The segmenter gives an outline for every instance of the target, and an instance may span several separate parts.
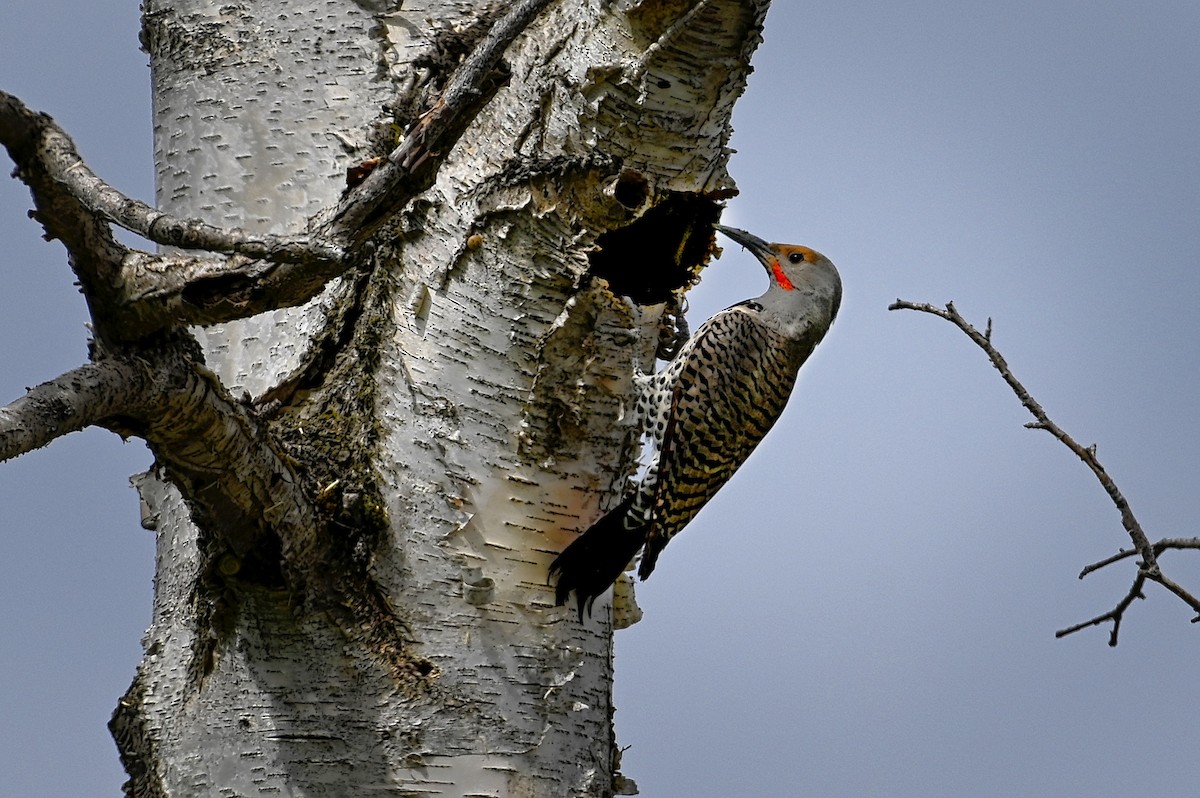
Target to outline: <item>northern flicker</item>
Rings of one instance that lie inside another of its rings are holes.
[[[580,616],[617,579],[638,551],[644,547],[638,572],[643,581],[650,575],[663,548],[732,476],[778,419],[791,393],[801,366],[826,334],[838,311],[842,290],[839,274],[828,258],[807,247],[767,242],[743,230],[718,225],[716,229],[751,251],[765,267],[771,282],[765,294],[728,307],[705,322],[661,372],[635,377],[640,391],[636,415],[656,454],[634,490],[565,549],[550,565],[550,575],[557,573],[556,603],[563,606],[574,591]]]

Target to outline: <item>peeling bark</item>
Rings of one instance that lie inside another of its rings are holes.
[[[45,386],[6,413],[26,419],[47,396],[67,399],[56,425],[11,444],[22,451],[89,422],[148,440],[158,464],[137,482],[158,543],[155,607],[144,658],[111,723],[135,796],[208,794],[598,796],[630,793],[612,731],[612,631],[641,617],[626,581],[615,616],[603,598],[588,625],[555,604],[546,569],[552,557],[606,508],[636,465],[637,431],[619,421],[632,397],[632,377],[677,343],[682,297],[710,255],[720,201],[736,193],[725,170],[731,106],[743,87],[768,0],[525,0],[514,4],[457,0],[403,2],[146,0],[143,37],[153,74],[157,210],[123,199],[82,166],[44,188],[88,224],[59,231],[68,245],[102,257],[81,279],[104,329],[94,364]],[[70,380],[98,383],[103,358],[140,367],[105,404]],[[109,221],[159,242],[225,254],[133,252],[112,241]]]

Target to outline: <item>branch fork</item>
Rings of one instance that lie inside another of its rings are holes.
[[[49,238],[63,242],[89,306],[95,338],[91,362],[32,389],[0,411],[0,462],[92,424],[144,438],[190,507],[197,525],[237,558],[240,569],[259,552],[274,552],[285,578],[294,586],[327,581],[339,577],[288,569],[322,560],[317,548],[328,545],[321,533],[319,490],[308,487],[267,428],[265,418],[249,404],[234,399],[204,363],[188,327],[212,325],[308,302],[336,277],[365,268],[374,251],[372,237],[382,222],[431,186],[448,154],[507,77],[499,62],[509,46],[553,0],[520,0],[504,13],[455,72],[443,92],[376,171],[297,235],[259,235],[173,216],[121,193],[96,175],[83,160],[71,139],[50,116],[31,110],[13,95],[0,92],[0,141],[16,164],[15,174],[31,188],[35,211]],[[128,247],[115,240],[113,224],[173,251],[158,253]]]
[[[992,343],[992,319],[988,319],[985,332],[981,333],[962,316],[951,301],[943,307],[898,299],[887,308],[893,310],[911,310],[937,316],[955,325],[985,352],[992,364],[1035,420],[1024,424],[1027,429],[1046,430],[1075,454],[1094,474],[1120,514],[1122,523],[1134,546],[1084,568],[1079,575],[1080,579],[1095,571],[1131,556],[1139,556],[1137,574],[1128,593],[1113,609],[1084,622],[1059,630],[1055,636],[1060,638],[1081,630],[1106,623],[1113,623],[1108,644],[1116,647],[1121,622],[1125,612],[1135,599],[1144,598],[1143,587],[1146,581],[1158,583],[1198,613],[1192,622],[1200,621],[1200,600],[1164,574],[1157,558],[1167,549],[1200,549],[1200,538],[1183,539],[1169,538],[1151,543],[1118,487],[1099,461],[1095,444],[1084,447],[1057,425],[1023,385],[1016,379],[1004,358]]]

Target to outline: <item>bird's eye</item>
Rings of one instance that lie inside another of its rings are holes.
[[[790,263],[795,264],[800,263],[804,261],[804,257],[803,253],[797,252],[793,252],[788,255],[788,259]]]

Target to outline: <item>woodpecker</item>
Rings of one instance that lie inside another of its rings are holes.
[[[840,305],[842,289],[839,273],[826,256],[804,246],[769,243],[745,231],[718,225],[716,229],[754,254],[767,271],[771,283],[763,295],[728,307],[705,322],[660,372],[634,377],[640,391],[635,416],[656,453],[640,482],[622,501],[568,546],[550,565],[550,575],[557,574],[556,603],[563,606],[574,591],[581,621],[597,597],[615,582],[639,550],[643,551],[637,575],[644,581],[651,573],[662,550],[732,476],[779,418],[793,389],[799,370],[832,325]]]

